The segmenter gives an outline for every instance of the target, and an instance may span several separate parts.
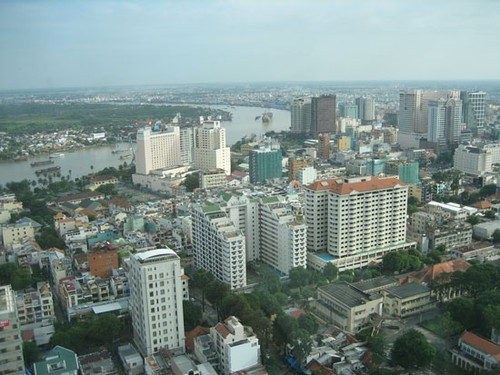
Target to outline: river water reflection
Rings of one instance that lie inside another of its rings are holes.
[[[103,146],[83,149],[72,152],[64,152],[64,156],[52,159],[54,164],[36,167],[31,167],[30,163],[39,160],[46,160],[47,157],[34,158],[27,161],[5,162],[0,163],[0,185],[5,186],[6,182],[19,181],[26,179],[36,181],[40,178],[48,178],[41,175],[36,175],[35,170],[56,166],[60,166],[60,175],[68,176],[72,179],[78,178],[93,172],[101,170],[106,167],[118,167],[125,162],[130,163],[131,155],[127,157],[131,152],[126,151],[114,154],[115,146]],[[227,110],[233,114],[232,122],[222,122],[227,131],[227,142],[230,146],[243,137],[253,134],[261,135],[269,131],[274,131],[278,132],[289,129],[291,122],[291,116],[289,111],[273,109],[273,121],[264,125],[260,119],[255,120],[256,116],[261,116],[267,109],[256,107],[246,107],[210,106],[210,107]],[[129,148],[129,144],[122,144],[118,147],[125,150]]]

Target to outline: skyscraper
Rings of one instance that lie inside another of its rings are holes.
[[[358,118],[363,121],[368,122],[375,120],[375,104],[373,98],[363,97],[358,97],[360,98],[356,98],[355,102],[358,109]]]
[[[2,353],[0,357],[0,374],[24,374],[25,370],[23,358],[22,343],[22,339],[19,327],[19,322],[14,293],[10,285],[0,286],[0,353]]]
[[[428,141],[436,144],[437,153],[440,153],[448,150],[448,145],[457,144],[459,143],[461,130],[462,106],[462,101],[457,99],[441,99],[429,101],[428,109],[428,131],[427,136]]]
[[[340,103],[339,106],[339,116],[342,117],[348,117],[356,119],[360,118],[359,117],[358,106],[354,104]]]
[[[230,148],[226,146],[226,129],[220,126],[220,121],[204,121],[201,127],[195,128],[194,159],[194,167],[204,171],[209,171],[219,169],[225,170],[226,175],[231,175],[231,161]]]
[[[194,131],[192,127],[181,127],[180,130],[180,163],[183,165],[191,165],[193,161],[194,136]]]
[[[334,133],[337,131],[336,120],[336,95],[324,95],[319,97],[313,97],[311,100],[311,137],[317,138],[320,133]]]
[[[486,105],[485,101],[486,93],[480,91],[474,92],[460,91],[460,98],[463,102],[463,121],[465,122],[467,129],[469,129],[475,134],[484,127],[485,109]]]
[[[428,103],[432,100],[437,100],[441,98],[448,98],[452,97],[453,93],[434,92],[418,90],[400,90],[399,115],[399,132],[408,134],[410,133],[427,134],[428,128]]]
[[[170,126],[162,130],[158,128],[153,129],[149,127],[145,127],[138,130],[137,135],[136,168],[136,173],[147,175],[153,170],[164,169],[180,165],[180,131],[178,126]]]
[[[131,256],[129,277],[131,294],[130,298],[132,322],[135,343],[143,356],[148,356],[156,352],[162,347],[173,351],[184,352],[185,339],[184,335],[182,271],[179,256],[172,250],[167,248],[151,250]]]
[[[293,101],[291,105],[291,132],[294,133],[306,134],[310,132],[311,122],[311,98],[300,98]]]

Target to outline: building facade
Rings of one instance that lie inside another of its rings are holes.
[[[311,136],[316,139],[320,133],[334,133],[337,131],[336,120],[336,95],[325,95],[318,97],[313,97],[311,100]]]
[[[358,115],[360,120],[366,122],[374,121],[375,119],[375,104],[373,98],[365,97],[358,97],[360,98],[356,98],[355,102],[358,109]]]
[[[129,276],[131,294],[130,302],[134,340],[139,350],[143,356],[148,356],[164,348],[176,352],[184,352],[185,338],[184,333],[182,271],[180,264],[180,257],[172,250],[167,248],[151,250],[131,256]]]
[[[311,98],[300,98],[293,101],[291,105],[291,132],[294,133],[307,134],[310,132],[311,122]]]
[[[25,374],[22,346],[22,339],[20,331],[14,292],[10,285],[0,286],[0,353],[2,353],[0,357],[0,374]]]
[[[176,126],[171,126],[161,130],[159,129],[155,131],[149,127],[145,127],[138,130],[137,135],[136,166],[136,173],[146,175],[155,170],[165,169],[179,165],[181,161],[180,156],[180,129]]]
[[[193,157],[194,167],[203,171],[207,171],[221,169],[229,176],[231,173],[231,161],[230,148],[226,146],[226,129],[220,126],[220,121],[204,121],[201,127],[195,128],[194,140],[195,140]]]
[[[251,151],[249,157],[249,169],[250,181],[252,184],[263,183],[269,179],[278,178],[282,178],[282,161],[283,159],[281,149],[278,148],[267,147]]]
[[[484,126],[486,110],[486,93],[480,91],[472,92],[464,91],[460,91],[460,98],[463,102],[463,118],[466,125],[467,129],[469,129],[476,135],[481,131]]]

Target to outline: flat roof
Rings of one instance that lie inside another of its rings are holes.
[[[371,300],[370,295],[359,290],[353,287],[346,283],[333,283],[318,288],[335,299],[349,307],[355,307],[366,303]]]
[[[98,314],[115,311],[123,309],[122,308],[122,306],[118,303],[115,302],[113,303],[100,306],[93,306],[92,308],[92,312],[93,310],[94,314]]]
[[[173,250],[166,248],[162,249],[157,249],[146,251],[147,252],[137,253],[135,256],[136,259],[142,262],[143,261],[156,257],[172,255],[175,255],[177,258],[177,254]]]
[[[388,293],[400,298],[406,298],[420,294],[422,294],[431,291],[428,287],[418,283],[408,283],[388,289]]]

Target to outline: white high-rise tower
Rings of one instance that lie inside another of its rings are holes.
[[[220,126],[220,121],[204,121],[201,127],[195,129],[194,162],[194,167],[199,169],[202,171],[209,171],[219,169],[223,169],[227,176],[231,174],[231,169],[230,148],[226,146],[226,129]]]
[[[131,295],[130,301],[134,339],[142,355],[148,356],[156,352],[161,348],[165,348],[175,352],[184,352],[185,338],[184,331],[182,273],[179,256],[172,250],[168,249],[156,249],[137,254],[131,257],[129,274]]]
[[[181,164],[180,134],[180,130],[178,126],[170,126],[163,130],[154,131],[148,127],[142,128],[138,130],[137,135],[136,166],[136,173],[146,175],[154,170],[170,168]]]

